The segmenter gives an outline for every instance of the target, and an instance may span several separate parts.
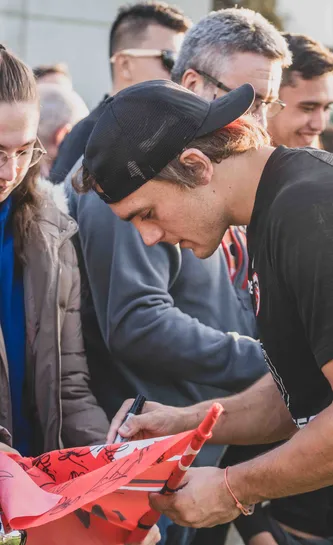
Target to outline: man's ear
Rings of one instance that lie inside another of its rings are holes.
[[[211,160],[203,153],[199,150],[195,148],[191,148],[184,150],[179,159],[182,164],[190,168],[195,171],[198,175],[200,185],[207,185],[211,181],[213,174],[213,166]]]
[[[181,84],[184,87],[190,90],[201,97],[203,94],[204,86],[204,82],[203,77],[199,74],[193,69],[189,69],[187,70],[186,70],[182,77]]]
[[[57,129],[54,135],[54,143],[56,146],[58,148],[67,134],[71,131],[72,127],[73,126],[69,123],[66,124],[62,126]]]
[[[131,83],[132,79],[131,60],[129,56],[125,55],[120,52],[117,56],[114,65],[114,67],[116,74],[119,74],[119,77],[124,80]]]

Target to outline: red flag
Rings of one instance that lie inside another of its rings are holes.
[[[194,432],[188,432],[174,436],[121,444],[69,449],[50,452],[33,459],[0,453],[0,505],[7,521],[12,529],[24,529],[28,531],[28,545],[65,544],[68,536],[68,544],[123,544],[134,529],[142,515],[149,510],[148,495],[149,491],[159,491],[163,486],[176,465],[179,458],[190,442]]]
[[[192,442],[197,430],[169,437],[130,442],[121,444],[67,449],[47,453],[35,458],[25,458],[0,452],[0,505],[5,519],[12,529],[26,530],[28,535],[27,545],[83,545],[120,545],[125,543],[144,515],[150,511],[148,496],[149,492],[162,490],[169,477],[176,468],[181,457]]]

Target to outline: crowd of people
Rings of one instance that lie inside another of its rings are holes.
[[[108,52],[111,71],[110,90],[91,113],[75,90],[66,65],[40,66],[33,70],[4,46],[0,47],[0,450],[32,456],[57,448],[112,443],[118,432],[125,438],[167,435],[196,427],[215,398],[225,409],[212,440],[203,450],[180,490],[168,498],[153,494],[150,503],[164,515],[140,545],[222,545],[233,520],[245,545],[333,544],[332,410],[333,358],[331,310],[333,303],[332,251],[333,231],[333,155],[324,149],[332,149],[333,52],[307,35],[280,32],[260,14],[249,9],[231,8],[212,12],[195,24],[178,8],[156,1],[135,3],[121,8],[111,27]],[[121,425],[132,398],[141,393],[148,399],[142,414]]]

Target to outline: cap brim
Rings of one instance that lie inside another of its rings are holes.
[[[196,133],[196,138],[213,132],[233,122],[247,112],[254,102],[255,96],[255,92],[253,86],[247,83],[221,97],[212,101],[207,115],[201,126]]]

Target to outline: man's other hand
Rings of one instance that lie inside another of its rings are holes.
[[[136,416],[132,416],[127,422],[123,423],[124,420],[134,400],[128,398],[113,419],[108,433],[107,440],[108,443],[113,443],[118,432],[123,437],[130,440],[135,440],[172,435],[192,429],[189,424],[193,421],[190,417],[191,413],[191,407],[187,408],[178,408],[164,405],[154,402],[145,402],[143,409],[142,414]]]

